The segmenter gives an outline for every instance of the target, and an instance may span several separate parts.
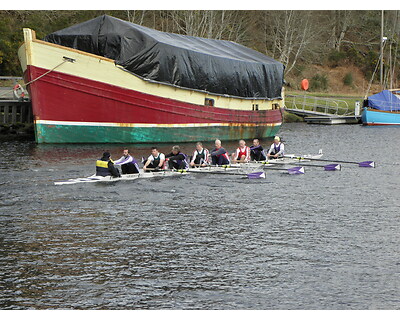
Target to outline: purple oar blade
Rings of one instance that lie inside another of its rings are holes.
[[[373,161],[363,161],[365,162],[361,162],[359,163],[359,167],[375,167],[375,162]]]
[[[325,166],[324,165],[324,170],[326,171],[330,171],[341,170],[341,165],[339,164],[329,164]]]
[[[254,173],[250,173],[247,175],[249,179],[253,179],[266,178],[265,172],[252,172]]]
[[[303,174],[305,173],[304,168],[305,167],[295,167],[287,169],[287,172],[290,174]]]

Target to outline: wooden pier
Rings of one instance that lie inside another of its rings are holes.
[[[4,124],[8,125],[20,123],[26,124],[33,123],[32,109],[30,101],[6,100],[0,100],[0,124]]]
[[[323,124],[327,125],[344,124],[354,124],[361,123],[361,116],[359,115],[336,116],[335,115],[329,116],[323,115],[325,116],[309,116],[304,118],[305,121],[310,124]]]

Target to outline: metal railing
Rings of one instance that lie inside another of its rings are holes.
[[[352,114],[346,101],[342,100],[304,95],[303,96],[297,95],[287,95],[285,98],[285,102],[286,108],[291,109],[295,109],[299,111],[308,112],[322,113],[330,115],[348,115]]]

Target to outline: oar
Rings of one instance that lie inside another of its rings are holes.
[[[233,166],[227,165],[211,165],[207,164],[207,166],[195,165],[195,167],[201,167],[206,169],[207,170],[202,171],[192,171],[191,169],[187,169],[187,171],[194,173],[221,174],[238,175],[242,176],[246,176],[250,179],[266,178],[265,173],[264,171],[260,172],[244,173],[235,173],[231,171],[228,171],[225,169],[230,168],[238,170],[244,170],[240,167]],[[211,169],[212,167],[224,169],[226,170],[221,171],[214,171],[208,170],[206,168]]]
[[[278,170],[282,171],[286,170],[289,174],[304,174],[304,168],[302,167],[295,167],[287,169],[274,168],[268,167],[263,166],[264,163],[260,163],[263,167],[262,169],[265,170]],[[241,168],[243,171],[243,167],[239,166],[223,165],[209,165],[206,167],[217,167],[225,169],[230,168],[236,169],[240,170]],[[207,172],[211,172],[209,171],[204,171]]]
[[[146,170],[144,170],[144,172],[149,171],[159,172],[166,171],[170,171],[172,170],[162,169],[150,168],[146,168]]]
[[[183,173],[181,174],[188,172],[188,169],[160,169],[150,168],[146,168],[146,172],[145,170],[144,173],[166,173],[170,172]]]
[[[239,165],[234,165],[236,164],[230,165],[232,164],[221,165],[217,165],[207,164],[204,166],[196,164],[195,163],[194,167],[205,168],[212,168],[231,169],[241,169],[243,168]]]
[[[232,175],[241,176],[246,176],[250,179],[266,178],[265,173],[266,172],[262,172],[242,173],[238,173],[230,171],[220,170],[222,171],[213,171],[209,170],[199,171],[193,171],[189,169],[188,169],[185,171],[192,173],[197,173],[216,174]]]
[[[366,161],[360,162],[352,161],[334,160],[322,159],[318,159],[306,157],[296,156],[295,157],[289,156],[285,156],[283,157],[290,158],[300,160],[309,160],[313,161],[330,162],[344,163],[351,164],[356,164],[360,167],[375,167],[375,162],[373,161]]]
[[[321,167],[324,168],[325,171],[333,171],[337,170],[340,171],[341,169],[341,165],[339,164],[334,164],[334,163],[326,165],[321,165],[307,164],[301,163],[301,166],[317,167]],[[279,165],[286,166],[289,164],[285,163],[273,163],[266,161],[261,161],[263,162],[258,162],[256,163],[261,163],[265,165],[269,164],[272,165]],[[265,168],[269,168],[271,167],[267,167]]]
[[[262,169],[267,170],[272,170],[287,171],[287,173],[292,174],[304,174],[305,172],[304,167],[300,166],[296,167],[294,167],[286,169],[277,168],[273,167],[265,167]]]

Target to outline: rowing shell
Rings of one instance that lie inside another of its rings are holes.
[[[70,179],[63,181],[54,182],[55,185],[62,185],[82,183],[107,182],[126,181],[144,178],[166,177],[192,173],[222,173],[231,174],[246,175],[250,178],[252,174],[257,174],[260,172],[250,172],[257,168],[270,166],[277,164],[288,164],[297,163],[300,161],[295,156],[287,155],[287,158],[272,159],[264,162],[250,163],[241,163],[214,167],[210,166],[172,171],[173,170],[145,172],[141,171],[137,174],[125,174],[120,177],[104,176],[98,176],[94,175],[83,178]],[[295,174],[304,173],[304,167],[296,167],[292,168],[286,169],[289,174]],[[322,153],[317,155],[308,155],[303,157],[306,158],[318,159],[322,157]],[[238,170],[248,170],[248,173],[239,173]],[[278,169],[276,170],[285,171],[285,169]],[[301,160],[304,161],[311,161],[309,160]]]
[[[239,164],[225,165],[216,167],[212,166],[192,168],[186,170],[192,173],[208,173],[223,174],[238,175],[242,175],[246,176],[251,179],[257,177],[265,177],[263,170],[267,169],[270,170],[277,170],[281,172],[292,174],[304,174],[304,168],[299,166],[296,167],[286,168],[266,167],[266,165],[262,163],[241,163]],[[255,170],[262,170],[256,172]]]
[[[304,155],[300,161],[299,157],[293,154],[288,154],[281,158],[271,159],[263,161],[259,163],[263,163],[267,166],[272,166],[275,164],[292,164],[302,162],[309,162],[313,160],[321,159],[323,155],[321,152],[320,154],[312,155]]]
[[[243,167],[239,166],[223,165],[225,166],[215,166],[217,167],[211,166],[199,167],[187,169],[187,171],[194,173],[217,173],[221,172],[230,173],[239,172],[237,171],[243,170]]]
[[[141,172],[137,174],[124,174],[120,177],[104,176],[98,176],[94,175],[84,178],[68,179],[70,180],[54,182],[55,185],[63,185],[81,183],[105,182],[125,181],[134,180],[144,178],[168,177],[172,176],[187,174],[187,172],[169,171],[156,171],[154,172]]]

